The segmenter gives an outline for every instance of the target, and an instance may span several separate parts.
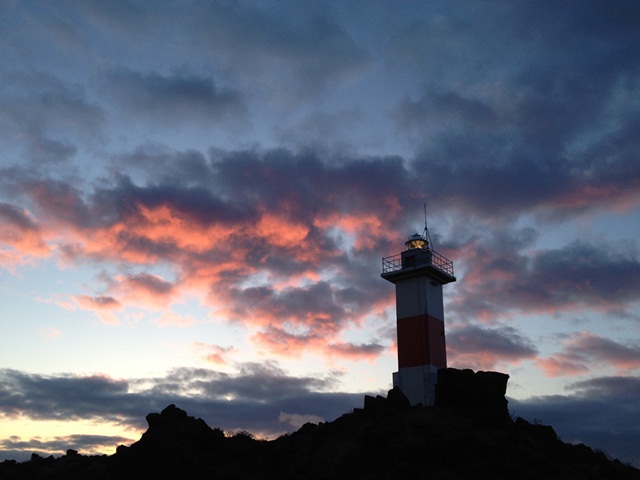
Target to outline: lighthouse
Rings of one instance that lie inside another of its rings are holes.
[[[382,277],[395,285],[396,294],[398,372],[393,372],[393,385],[401,390],[413,406],[421,403],[426,406],[434,405],[435,398],[435,388],[438,370],[447,367],[442,285],[456,281],[452,262],[432,249],[430,244],[426,221],[423,235],[415,234],[411,235],[405,244],[406,249],[399,254],[382,259]]]

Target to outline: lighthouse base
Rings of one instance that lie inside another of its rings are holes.
[[[399,388],[408,399],[411,405],[421,404],[425,406],[433,406],[435,402],[435,387],[436,389],[438,367],[431,365],[421,365],[417,366],[400,368],[398,372],[393,372],[393,386]]]

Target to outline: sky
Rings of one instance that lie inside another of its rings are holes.
[[[86,454],[114,452],[117,445],[134,443],[146,428],[145,416],[172,403],[226,432],[247,431],[268,439],[312,422],[330,421],[363,404],[364,395],[387,394],[396,366],[394,286],[380,277],[382,257],[400,253],[408,236],[423,229],[425,204],[433,248],[453,261],[457,281],[444,287],[448,366],[509,373],[508,396],[511,415],[553,425],[563,441],[586,444],[640,467],[640,148],[640,4],[633,1],[165,1],[0,1],[0,459],[28,459],[31,453],[62,455],[70,447]]]

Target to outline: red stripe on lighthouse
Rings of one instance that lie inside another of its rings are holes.
[[[412,367],[423,365],[430,365],[440,368],[446,368],[446,347],[444,331],[444,321],[429,315],[421,315],[412,317],[398,319],[397,324],[398,363],[400,368]]]

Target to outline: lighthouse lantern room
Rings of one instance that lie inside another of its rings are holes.
[[[438,369],[447,368],[442,285],[456,281],[452,262],[431,248],[426,222],[423,235],[415,234],[410,236],[405,244],[406,250],[398,254],[382,259],[382,278],[395,284],[396,292],[398,371],[393,373],[393,385],[401,390],[413,405],[420,404],[430,406],[434,404]]]

